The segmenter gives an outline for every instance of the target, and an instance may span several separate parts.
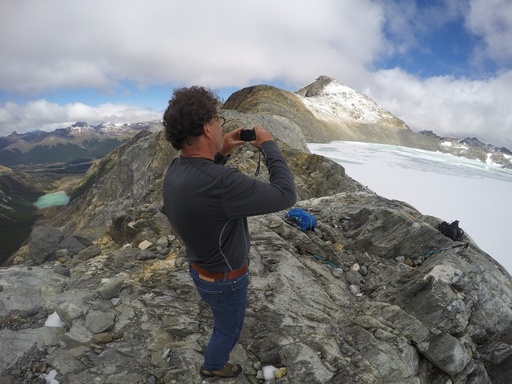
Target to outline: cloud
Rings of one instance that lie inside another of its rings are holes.
[[[0,68],[0,82],[4,90],[26,93],[62,87],[87,87],[108,88],[125,79],[148,85],[166,83],[206,83],[214,88],[245,85],[257,80],[285,79],[285,81],[301,84],[340,65],[355,69],[371,61],[382,40],[378,25],[382,17],[380,8],[368,0],[351,0],[340,2],[331,0],[305,1],[286,0],[278,2],[268,0],[241,2],[234,0],[183,2],[170,2],[166,0],[154,0],[150,4],[139,1],[50,1],[27,0],[22,2],[9,2],[0,25],[0,34],[11,39],[2,39],[0,47],[3,54],[3,62]]]
[[[63,128],[71,125],[78,121],[84,121],[94,125],[102,122],[127,123],[158,120],[162,118],[162,114],[146,108],[141,108],[129,105],[105,103],[95,107],[81,103],[72,103],[61,105],[40,99],[28,103],[24,105],[10,102],[0,106],[0,135],[5,136],[15,131],[19,133],[26,131],[36,130],[51,131],[59,128]]]
[[[508,0],[473,0],[469,2],[470,6],[470,10],[467,16],[466,25],[471,32],[483,38],[484,43],[475,54],[476,61],[490,59],[496,61],[503,66],[510,66],[512,63],[512,46],[510,42],[512,41],[512,3]]]
[[[448,76],[433,77],[425,80],[421,80],[399,69],[381,70],[374,74],[374,80],[373,87],[367,88],[366,92],[382,106],[401,118],[415,131],[431,130],[440,135],[449,135],[462,138],[476,136],[482,141],[512,148],[512,138],[509,131],[512,124],[512,111],[510,107],[510,89],[512,89],[512,71],[508,71],[490,79],[482,80],[459,79]]]

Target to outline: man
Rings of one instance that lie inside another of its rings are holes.
[[[165,137],[182,154],[171,162],[164,179],[163,189],[164,207],[168,219],[185,245],[190,273],[200,297],[211,306],[214,322],[214,328],[206,350],[200,374],[206,377],[235,377],[243,371],[240,365],[228,362],[230,353],[238,341],[243,325],[247,301],[248,273],[250,240],[246,216],[260,215],[289,208],[296,202],[295,185],[290,171],[270,133],[258,126],[254,127],[256,139],[250,143],[262,152],[270,174],[270,184],[258,181],[232,168],[224,166],[232,150],[245,143],[240,138],[241,127],[223,136],[222,132],[223,118],[219,117],[217,107],[220,103],[216,95],[206,88],[195,87],[176,89],[164,114]]]

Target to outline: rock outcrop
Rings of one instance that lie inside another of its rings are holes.
[[[272,131],[294,174],[299,196],[298,206],[313,212],[318,222],[316,232],[302,232],[283,221],[285,211],[249,219],[252,242],[248,314],[241,339],[231,358],[243,366],[243,376],[222,381],[226,383],[264,383],[263,367],[281,368],[276,383],[418,384],[429,383],[507,383],[512,373],[512,278],[466,234],[462,242],[454,242],[436,230],[440,220],[418,211],[407,203],[382,198],[345,174],[343,167],[323,157],[308,153],[305,142],[312,133],[307,121],[289,119],[282,115],[232,110],[221,111],[229,119],[226,129],[258,122]],[[161,133],[141,134],[94,165],[73,194],[72,202],[56,215],[40,221],[38,231],[53,235],[45,247],[30,242],[15,255],[16,265],[0,269],[0,382],[38,383],[46,374],[62,383],[200,383],[198,370],[213,321],[207,307],[200,301],[189,275],[182,244],[161,212],[161,180],[171,158],[176,155]],[[259,158],[257,152],[245,145],[233,154],[228,165],[253,175]],[[44,249],[48,257],[34,258],[32,246]],[[258,178],[266,179],[269,175],[263,169]]]

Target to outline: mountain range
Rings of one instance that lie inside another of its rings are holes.
[[[230,96],[218,114],[227,119],[223,131],[260,124],[268,129],[289,165],[297,190],[297,205],[317,217],[316,231],[301,231],[285,221],[285,211],[247,218],[251,234],[251,278],[247,314],[241,338],[230,358],[243,366],[243,374],[228,381],[234,384],[263,382],[263,368],[278,368],[280,377],[275,382],[310,384],[358,384],[508,383],[512,374],[512,277],[502,266],[482,250],[466,230],[462,241],[453,241],[438,230],[441,220],[402,201],[383,198],[346,174],[342,165],[307,150],[307,142],[325,142],[350,136],[362,142],[365,136],[391,143],[417,143],[435,148],[440,139],[412,132],[400,120],[383,113],[375,120],[360,111],[341,126],[326,119],[319,119],[303,101],[314,94],[300,95],[264,85],[242,89]],[[71,198],[68,205],[43,209],[28,239],[0,269],[0,375],[5,382],[37,383],[47,374],[63,383],[196,383],[202,380],[198,372],[213,320],[190,280],[184,245],[161,211],[163,177],[171,159],[178,155],[161,131],[142,131],[91,165],[84,177],[66,189]],[[258,150],[248,144],[235,148],[227,165],[264,182],[271,177],[264,165],[257,177]]]
[[[306,132],[305,139],[309,142],[324,142],[336,140],[370,142],[397,145],[447,153],[469,158],[507,168],[512,168],[512,152],[506,148],[484,143],[475,138],[461,138],[439,136],[432,131],[413,132],[406,123],[377,105],[372,99],[354,90],[327,76],[320,76],[317,80],[294,93],[282,91],[279,96],[282,100],[289,100],[285,110],[273,111],[279,104],[269,96],[269,92],[273,87],[260,86],[246,88],[229,97],[223,108],[227,109],[236,107],[248,112],[271,113],[283,116],[296,115],[295,119],[304,119],[312,128],[310,137]],[[71,172],[75,169],[79,173],[83,173],[93,160],[100,158],[139,132],[145,130],[155,131],[161,128],[160,121],[153,121],[128,124],[114,124],[106,122],[93,127],[85,122],[78,122],[69,127],[61,128],[51,132],[35,131],[19,134],[15,132],[5,137],[0,137],[0,165],[30,172],[40,171]],[[241,107],[237,101],[240,96],[244,98],[247,93],[251,93],[250,97]],[[253,104],[258,107],[255,111]]]
[[[41,171],[48,167],[52,170],[63,169],[68,172],[79,163],[85,163],[89,166],[91,161],[103,157],[112,150],[141,131],[153,129],[160,122],[145,122],[129,124],[122,124],[102,123],[96,126],[92,126],[85,122],[78,122],[69,127],[57,129],[51,132],[35,131],[19,134],[15,132],[5,137],[0,137],[0,164],[9,167],[14,167],[18,169],[33,172],[37,169]],[[82,168],[78,173],[86,171]]]

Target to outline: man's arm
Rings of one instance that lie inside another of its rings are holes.
[[[270,179],[269,184],[252,178],[238,171],[234,170],[228,172],[223,176],[222,183],[222,196],[223,204],[226,214],[230,217],[242,217],[258,215],[283,210],[292,206],[296,201],[296,191],[293,177],[289,168],[284,158],[273,140],[268,140],[260,144],[259,148],[265,157],[266,163],[269,170]]]

